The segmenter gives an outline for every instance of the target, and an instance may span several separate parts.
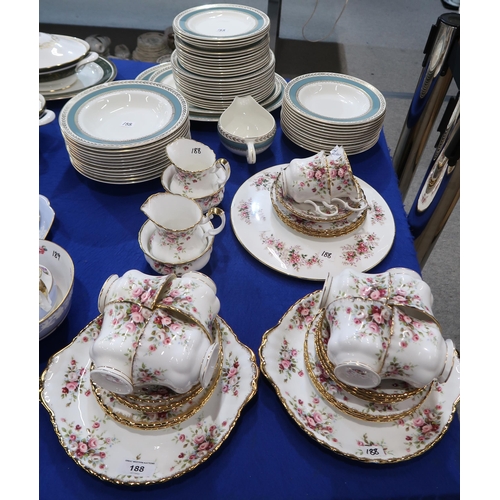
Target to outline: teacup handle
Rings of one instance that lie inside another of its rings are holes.
[[[213,207],[208,210],[204,219],[205,222],[212,219],[216,215],[220,217],[221,221],[218,227],[210,229],[205,234],[212,235],[216,235],[221,232],[225,225],[226,220],[224,211],[218,207]]]
[[[247,149],[246,155],[247,163],[251,164],[255,164],[256,160],[256,154],[255,150],[254,141],[246,141]]]
[[[45,125],[52,122],[55,118],[55,113],[51,110],[45,110],[45,111],[41,117],[39,117],[39,126]]]
[[[79,62],[76,66],[75,71],[77,72],[81,70],[82,66],[83,66],[98,59],[99,55],[97,52],[90,52],[89,55]]]
[[[231,172],[230,165],[228,161],[223,158],[221,158],[216,161],[215,166],[215,172],[218,178],[218,183],[219,187],[226,183],[230,176]]]

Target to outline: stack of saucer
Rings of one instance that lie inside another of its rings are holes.
[[[172,54],[171,61],[176,87],[182,92],[189,104],[197,108],[222,113],[238,95],[251,95],[257,102],[263,102],[272,95],[276,87],[275,58],[269,44],[270,20],[266,14],[258,10],[247,6],[228,4],[214,4],[189,9],[177,15],[173,22],[176,48]]]
[[[355,230],[362,225],[366,218],[368,207],[365,194],[357,179],[353,174],[347,155],[342,147],[336,146],[327,157],[323,150],[312,157],[304,159],[295,159],[283,167],[273,183],[270,192],[271,202],[276,215],[289,227],[301,233],[313,236],[329,238],[347,234]],[[321,202],[318,197],[313,201],[300,197],[304,192],[304,186],[310,180],[311,195],[318,194],[321,185],[331,193],[336,193],[331,199],[331,203]],[[341,182],[337,183],[333,180],[341,169]],[[354,202],[349,196],[349,188],[351,193],[355,193]],[[337,191],[338,186],[341,190]]]
[[[137,47],[132,53],[132,59],[135,60],[149,62],[156,62],[158,58],[172,53],[167,44],[167,40],[163,33],[155,32],[148,32],[140,35],[137,39]]]
[[[348,154],[355,154],[363,152],[375,145],[378,140],[383,125],[386,109],[386,102],[381,92],[368,83],[357,78],[341,74],[321,72],[302,75],[291,80],[286,87],[282,105],[281,124],[284,134],[294,143],[310,151],[328,150],[338,144],[342,145]]]
[[[166,145],[177,138],[190,136],[190,126],[187,102],[178,91],[158,83],[132,80],[124,80],[99,85],[82,92],[68,101],[62,109],[59,119],[61,129],[72,164],[77,171],[86,177],[101,182],[113,184],[129,184],[147,181],[159,177],[171,163],[166,153]]]

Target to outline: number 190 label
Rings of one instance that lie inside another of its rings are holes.
[[[137,460],[129,460],[125,459],[123,463],[121,469],[121,474],[126,475],[132,475],[142,477],[149,477],[153,475],[155,471],[156,466],[154,462],[148,462]]]

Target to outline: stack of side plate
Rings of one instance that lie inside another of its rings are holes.
[[[175,81],[171,61],[164,63],[160,63],[140,73],[135,79],[156,82],[177,89]],[[280,107],[282,103],[284,91],[287,82],[284,78],[277,74],[275,74],[274,88],[272,94],[268,96],[265,100],[261,101],[260,105],[270,112]],[[215,110],[211,110],[198,107],[189,103],[189,111],[190,119],[194,121],[215,122],[220,118],[222,112]]]
[[[212,4],[186,10],[178,15],[173,22],[176,49],[172,54],[171,59],[173,74],[177,89],[183,94],[189,104],[197,109],[220,114],[230,105],[236,96],[250,95],[261,104],[276,92],[275,57],[269,46],[270,19],[266,14],[257,9],[241,5],[229,4]]]
[[[294,143],[310,151],[329,150],[338,145],[342,145],[347,154],[356,154],[367,150],[376,144],[382,128],[386,110],[386,103],[382,94],[373,86],[357,78],[341,74],[321,72],[302,75],[291,80],[286,86],[283,99],[281,115],[281,124],[284,134]]]
[[[181,94],[176,90],[154,82],[130,80],[122,80],[96,86],[80,93],[68,101],[62,109],[59,118],[60,126],[73,167],[85,177],[101,182],[112,184],[129,184],[142,182],[161,177],[162,173],[171,163],[166,153],[166,144],[180,137],[190,137],[190,128],[187,102]]]

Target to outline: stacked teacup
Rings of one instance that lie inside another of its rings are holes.
[[[310,157],[295,159],[281,169],[271,188],[271,201],[275,212],[286,225],[295,230],[312,236],[333,237],[350,233],[359,227],[365,220],[368,206],[365,195],[353,173],[345,151],[341,146],[337,146],[328,153],[322,151]]]
[[[431,308],[433,300],[430,288],[415,271],[403,268],[393,268],[386,272],[375,274],[362,273],[349,269],[334,277],[327,276],[320,298],[320,310],[311,325],[306,342],[306,365],[312,382],[325,399],[342,412],[352,417],[371,422],[390,422],[398,420],[413,413],[424,404],[432,405],[432,399],[439,391],[440,384],[446,383],[457,361],[454,345],[450,339],[444,340]]]
[[[188,273],[182,277],[168,276],[150,276],[135,270],[130,270],[121,277],[113,275],[104,283],[98,299],[98,306],[102,316],[101,330],[90,346],[91,371],[90,376],[95,396],[103,409],[116,421],[135,428],[148,429],[167,428],[188,418],[201,408],[211,396],[218,382],[221,366],[221,348],[217,317],[220,307],[215,284],[211,279],[200,273]]]
[[[172,164],[164,170],[161,180],[163,186],[168,193],[185,196],[197,202],[204,213],[212,208],[218,206],[224,197],[225,185],[230,177],[231,171],[229,162],[223,158],[217,159],[213,150],[205,144],[189,138],[180,138],[169,143],[166,147],[167,155]]]

